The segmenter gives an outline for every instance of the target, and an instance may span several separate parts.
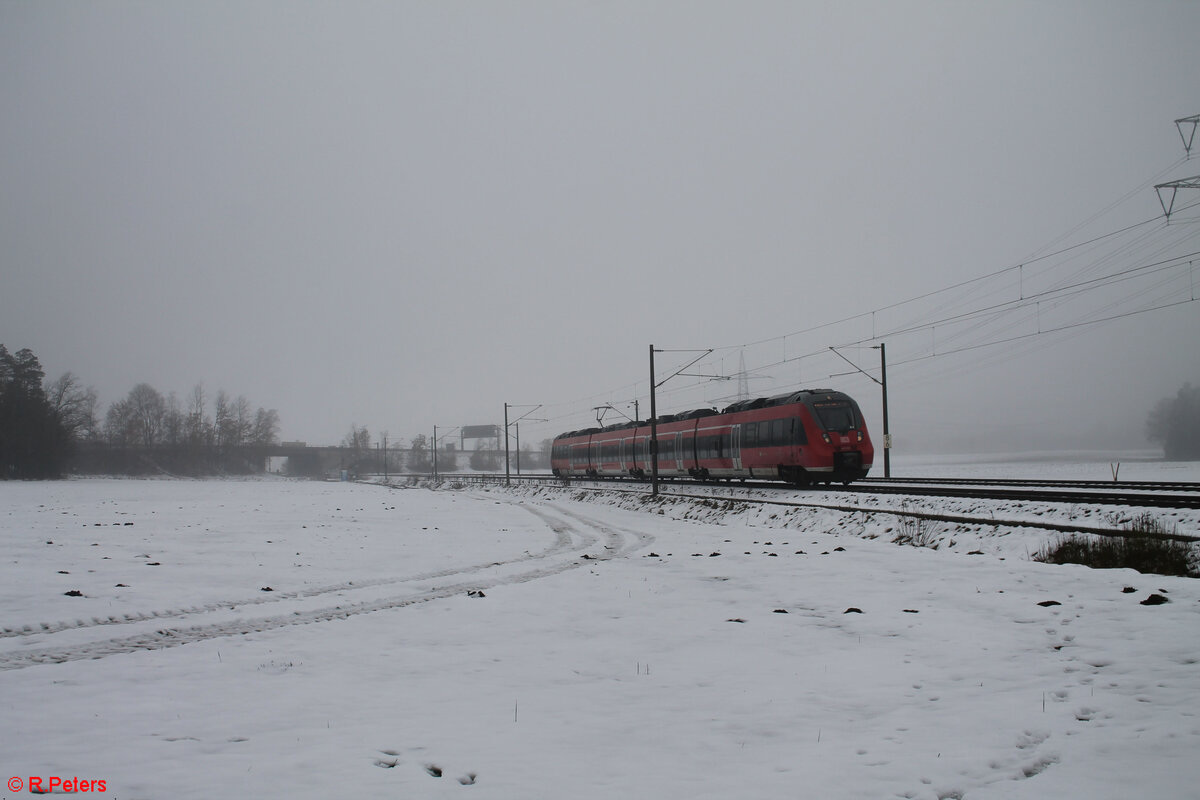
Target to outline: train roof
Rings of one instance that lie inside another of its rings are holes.
[[[769,397],[744,400],[736,402],[726,407],[722,413],[732,413],[801,402],[810,396],[824,394],[837,394],[836,390],[826,389],[806,389],[786,393]]]
[[[842,393],[831,389],[805,389],[771,396],[738,401],[720,410],[713,408],[705,408],[665,415],[661,415],[653,421],[659,425],[679,421],[693,420],[715,415],[746,411],[801,402],[815,395],[836,395]],[[602,432],[637,428],[648,426],[650,421],[627,421],[600,428],[587,428],[560,434],[556,439],[589,435]]]
[[[686,412],[675,415],[676,420],[686,420],[697,419],[720,414],[715,408],[702,408]]]
[[[630,420],[602,427],[595,427],[565,432],[558,435],[556,439],[570,438],[598,433],[647,427],[652,423],[648,420]],[[654,420],[655,424],[666,424],[671,422],[697,419],[716,415],[722,412],[714,408],[702,408],[673,414],[661,415]]]

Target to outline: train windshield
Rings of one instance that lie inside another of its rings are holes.
[[[848,401],[842,400],[835,401],[819,401],[812,404],[821,424],[826,431],[845,432],[859,427],[856,421],[855,409]]]

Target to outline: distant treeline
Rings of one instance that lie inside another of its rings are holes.
[[[278,441],[279,417],[275,410],[260,407],[253,411],[245,396],[231,397],[223,390],[217,392],[211,403],[202,386],[197,384],[183,403],[174,393],[164,395],[146,382],[133,387],[125,398],[109,405],[102,427],[80,441],[71,464],[72,471],[96,474],[150,474],[159,473],[189,475],[248,474],[264,470],[265,449]]]
[[[27,348],[12,354],[0,343],[0,478],[54,478],[69,471],[110,474],[163,473],[197,475],[230,473],[243,474],[262,470],[264,449],[278,442],[279,418],[275,409],[252,408],[244,396],[232,398],[224,391],[218,391],[211,405],[202,386],[197,384],[183,404],[174,393],[164,395],[145,382],[134,386],[126,397],[111,404],[100,423],[96,390],[83,386],[71,371],[48,383],[37,357]]]
[[[0,343],[0,479],[56,478],[66,474],[152,475],[163,474],[192,476],[254,473],[263,471],[274,446],[279,445],[279,414],[273,409],[253,408],[245,396],[232,397],[223,390],[210,397],[199,383],[182,401],[174,392],[164,395],[148,383],[139,383],[101,415],[97,392],[68,371],[55,381],[46,381],[43,368],[34,353],[27,348],[11,353]],[[351,426],[350,433],[332,455],[327,448],[288,447],[287,474],[319,477],[335,467],[360,474],[380,472],[431,473],[435,463],[428,438],[421,434],[405,446],[387,440],[386,433],[375,443],[365,427]],[[504,451],[481,449],[469,452],[438,448],[436,469],[447,474],[463,469],[495,471],[504,470]],[[528,470],[549,469],[550,439],[535,449],[512,450],[510,468]]]
[[[151,449],[159,445],[226,448],[253,445],[263,447],[276,443],[278,437],[279,421],[277,412],[260,407],[253,412],[244,395],[232,400],[224,390],[218,391],[212,405],[213,414],[208,413],[208,399],[201,385],[195,385],[184,406],[174,393],[164,396],[147,383],[139,383],[131,390],[125,399],[113,403],[106,414],[101,437],[110,444]]]
[[[1178,392],[1176,397],[1163,399],[1152,409],[1147,420],[1146,430],[1148,438],[1162,445],[1165,457],[1170,460],[1200,460],[1200,387],[1194,387],[1188,382]]]
[[[175,475],[192,477],[218,475],[247,475],[264,472],[266,453],[263,448],[251,446],[219,447],[208,444],[159,444],[151,446],[116,444],[100,439],[76,441],[67,459],[64,472],[81,475]]]

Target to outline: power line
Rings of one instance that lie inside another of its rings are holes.
[[[1105,323],[1141,314],[1196,302],[1196,297],[1161,304],[1148,308],[1135,310],[1100,318],[1088,320],[1011,337],[1006,339],[992,341],[909,359],[905,361],[895,362],[901,365],[938,357],[951,355],[1023,340],[1031,338]]]
[[[797,364],[829,354],[826,346],[802,348],[800,354],[788,355],[789,340],[841,326],[871,322],[870,334],[837,346],[852,347],[875,341],[929,331],[931,341],[925,354],[892,362],[899,366],[1007,344],[1034,341],[1039,337],[1085,330],[1103,324],[1196,301],[1193,260],[1200,250],[1165,258],[1160,257],[1200,233],[1186,224],[1200,219],[1179,219],[1178,215],[1199,206],[1197,201],[1173,210],[1174,220],[1157,215],[1052,251],[1048,250],[1122,204],[1186,160],[1177,161],[1044,246],[1022,262],[902,300],[780,335],[711,349],[715,353],[781,343],[784,357],[738,373],[750,375],[789,364]],[[1104,311],[1127,307],[1114,313],[1043,326],[1043,309],[1052,312],[1067,308],[1067,303],[1109,286],[1185,267],[1190,281],[1187,299],[1163,300],[1148,308],[1128,309],[1129,301],[1161,289],[1177,279],[1172,277],[1100,307]],[[585,402],[591,407],[598,401],[646,393],[645,381],[640,381],[569,403],[549,404],[546,409],[571,409]],[[878,328],[879,318],[895,310],[940,297],[946,299],[913,314],[910,321]],[[711,381],[682,382],[660,391],[660,399],[687,396]],[[1146,263],[1112,269],[1140,252]],[[998,336],[1032,322],[1038,325],[1036,331]],[[1099,254],[1101,246],[1136,232],[1135,236]],[[938,329],[951,329],[939,347]],[[1018,299],[1001,300],[1005,293],[1015,290]],[[1061,271],[1082,260],[1083,264],[1063,275]],[[580,415],[576,411],[562,414],[554,420]],[[810,385],[814,377],[810,375],[798,385]],[[973,297],[975,307],[963,308]],[[1094,273],[1109,267],[1103,276]]]

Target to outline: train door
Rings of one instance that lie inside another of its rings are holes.
[[[732,425],[731,430],[730,446],[733,468],[738,471],[742,471],[741,442],[741,437],[742,425]]]
[[[680,472],[685,472],[684,434],[681,431],[675,434],[674,457],[675,469]]]
[[[685,432],[685,437],[683,441],[683,452],[680,457],[680,466],[683,471],[689,474],[694,474],[697,467],[695,450],[696,442],[695,429],[693,428]]]

